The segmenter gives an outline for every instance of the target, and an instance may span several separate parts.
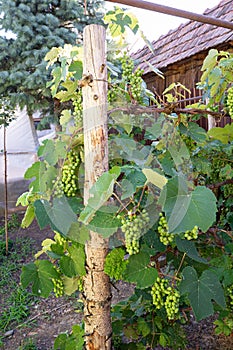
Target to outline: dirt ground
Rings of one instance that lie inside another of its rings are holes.
[[[58,298],[52,296],[47,299],[41,299],[33,305],[30,310],[30,315],[21,328],[9,329],[9,334],[5,337],[3,347],[0,348],[4,350],[17,350],[19,346],[23,344],[29,338],[34,339],[38,350],[52,350],[55,338],[62,332],[70,332],[73,325],[79,323],[82,318],[78,302],[75,298],[70,298],[66,297]],[[191,350],[233,350],[233,337],[215,336],[211,317],[208,319],[198,323],[193,320],[189,325],[185,326],[188,340],[188,345],[186,349]],[[48,228],[41,231],[35,221],[28,229],[19,228],[9,237],[13,240],[22,237],[30,237],[33,241],[33,246],[32,253],[27,262],[33,260],[33,254],[41,249],[41,242],[46,238],[53,237],[53,232]],[[121,282],[112,290],[113,296],[113,303],[121,300],[129,296],[133,289],[127,283]],[[160,350],[165,348],[158,347],[153,350]],[[22,261],[22,265],[26,262]]]

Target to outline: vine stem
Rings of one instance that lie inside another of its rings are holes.
[[[177,276],[182,266],[184,261],[187,254],[185,253],[184,253],[179,266],[174,277],[177,278]]]

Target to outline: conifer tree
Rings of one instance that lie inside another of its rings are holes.
[[[101,8],[102,0],[0,0],[0,28],[6,33],[10,33],[12,36],[4,35],[0,36],[0,96],[7,96],[11,101],[12,105],[26,106],[29,114],[36,110],[50,109],[50,113],[54,111],[53,101],[50,95],[50,91],[46,86],[47,81],[51,79],[50,71],[46,69],[45,55],[52,47],[63,46],[67,43],[74,45],[80,43],[84,26],[91,23],[99,22],[101,17]]]

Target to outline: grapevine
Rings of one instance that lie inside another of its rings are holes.
[[[173,242],[174,238],[174,234],[168,232],[168,226],[167,221],[165,217],[161,212],[160,214],[160,218],[158,224],[159,240],[160,238],[161,243],[165,244],[163,245],[168,245]]]
[[[143,81],[142,76],[143,72],[144,71],[139,68],[138,67],[135,71],[134,68],[134,63],[132,59],[125,54],[124,55],[121,59],[122,67],[122,77],[123,81],[125,81],[127,88],[133,99],[139,103],[142,103],[142,85]]]
[[[108,103],[110,103],[115,102],[117,98],[118,86],[115,84],[111,84],[111,82],[109,79],[108,90],[107,95]]]
[[[77,174],[80,162],[80,160],[76,152],[72,150],[72,151],[68,152],[67,157],[67,159],[62,169],[62,179],[63,191],[68,197],[75,196],[77,192],[78,188],[78,179]]]
[[[125,235],[125,243],[127,252],[131,255],[136,254],[139,252],[139,241],[140,237],[148,231],[148,225],[150,220],[147,212],[144,208],[138,215],[129,212],[127,217],[122,219],[122,228],[121,226],[122,231]]]
[[[227,105],[229,112],[230,117],[233,119],[233,86],[232,86],[228,89],[227,94]]]
[[[72,100],[74,108],[74,117],[75,125],[78,126],[82,125],[83,121],[83,114],[82,97],[82,90],[80,89],[75,93],[75,97],[72,98]]]
[[[188,240],[197,239],[198,237],[198,226],[193,226],[195,227],[191,230],[192,231],[188,230],[185,232],[184,237]]]
[[[64,295],[64,284],[61,278],[62,277],[57,277],[59,278],[52,278],[52,281],[54,286],[53,291],[54,289],[54,293],[57,298],[60,297]],[[58,268],[56,268],[57,271],[60,275],[60,272]]]
[[[151,293],[153,301],[153,303],[156,307],[156,309],[161,309],[164,305],[164,297],[166,296],[166,292],[168,285],[168,280],[157,277],[157,279],[153,286],[152,287]]]
[[[172,320],[176,318],[179,311],[179,304],[180,294],[178,290],[168,285],[168,280],[158,277],[156,281],[152,287],[151,292],[153,303],[158,310],[164,307],[167,314],[168,320]]]
[[[230,309],[233,310],[233,284],[227,288],[227,293],[229,304]]]
[[[84,287],[83,286],[83,278],[81,277],[79,277],[77,281],[77,287],[78,291],[83,292]]]
[[[179,291],[171,287],[168,287],[166,294],[167,294],[166,299],[164,304],[168,319],[171,320],[177,318],[177,315],[179,311],[179,303],[180,295]]]
[[[54,196],[60,198],[58,197],[62,197],[64,193],[63,190],[63,184],[59,176],[58,178],[57,176],[56,180],[53,180],[53,192]]]

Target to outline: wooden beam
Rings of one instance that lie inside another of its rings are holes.
[[[184,18],[195,21],[208,24],[226,28],[233,30],[233,22],[231,22],[212,17],[210,16],[199,14],[194,13],[187,11],[166,6],[152,3],[150,2],[139,0],[116,0],[118,1],[110,0],[106,0],[106,1],[114,3],[118,3],[147,10],[153,11],[161,13],[178,17]]]

